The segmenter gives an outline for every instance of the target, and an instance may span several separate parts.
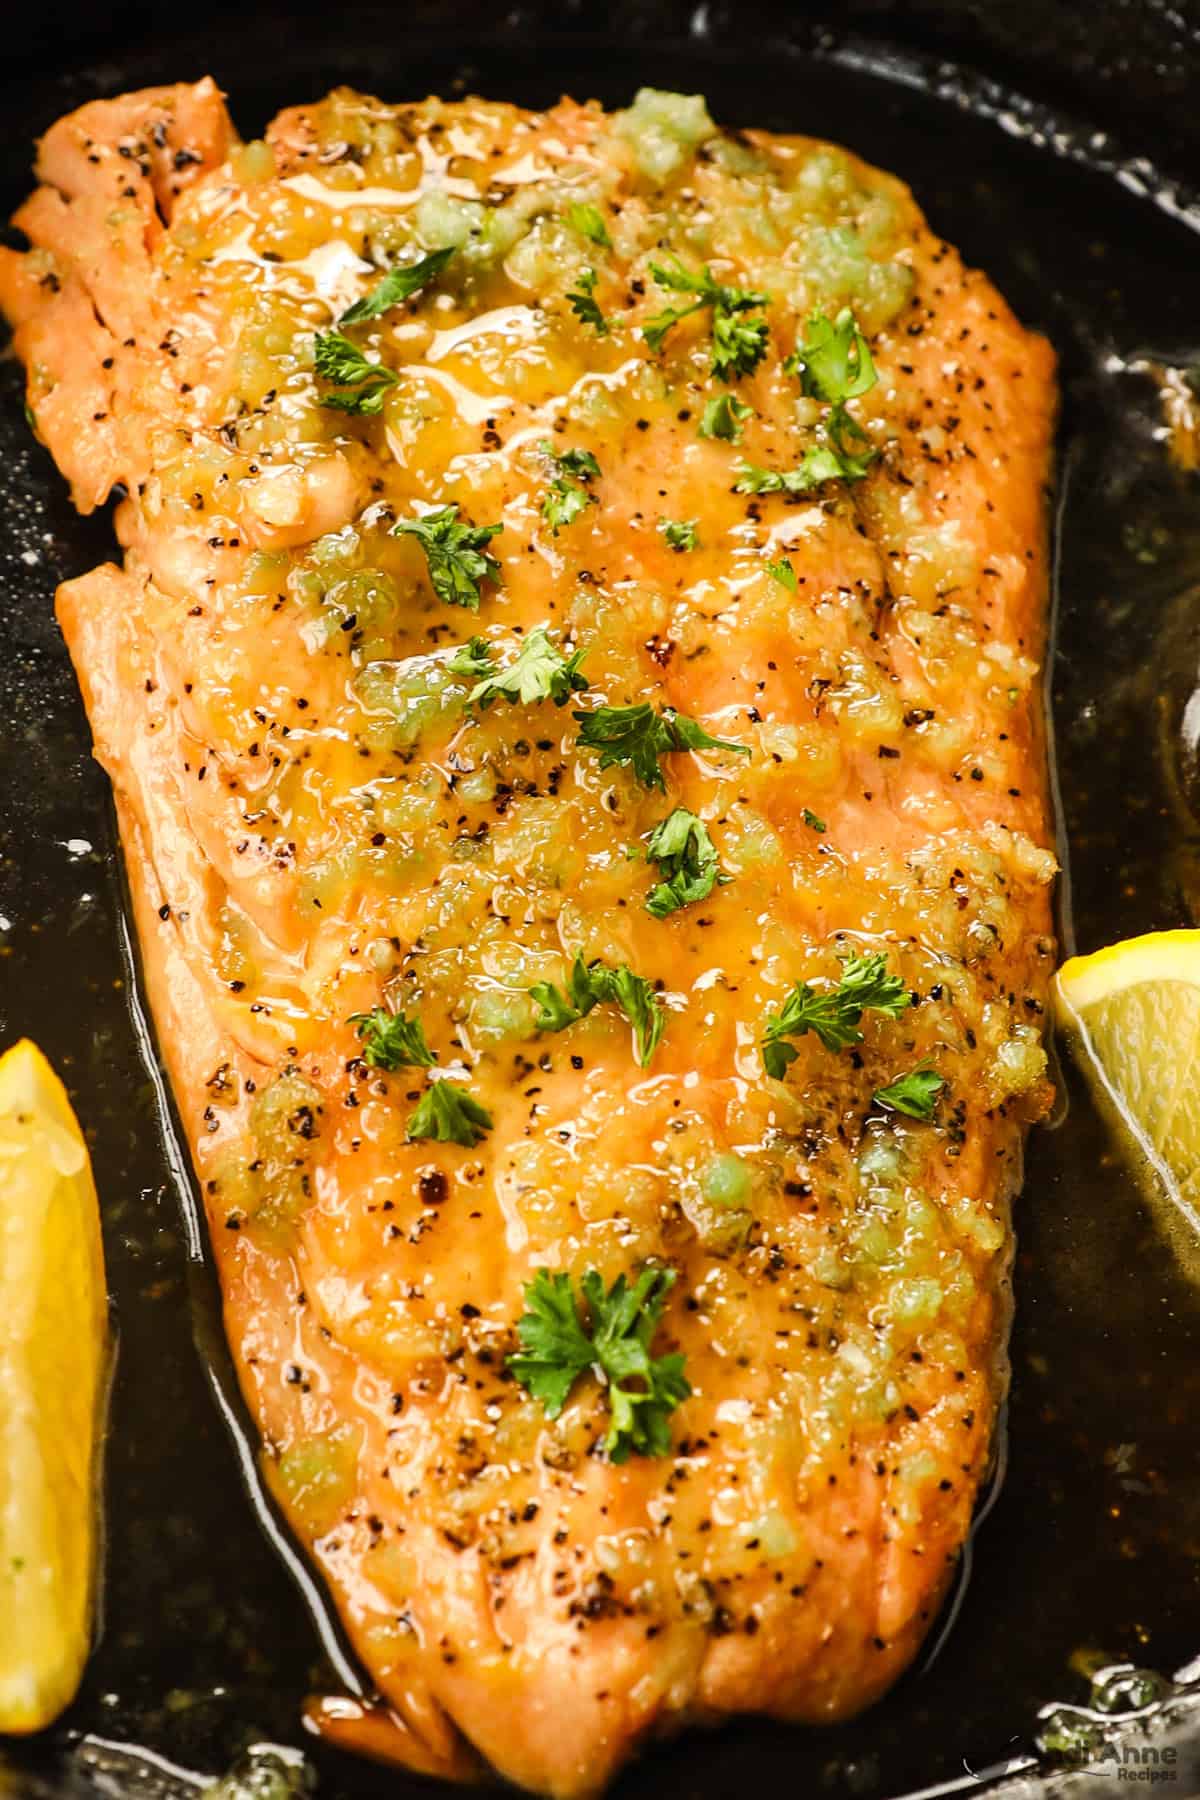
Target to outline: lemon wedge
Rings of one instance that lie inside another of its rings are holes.
[[[1152,1168],[1200,1230],[1200,1010],[1200,930],[1181,929],[1150,934],[1117,943],[1091,955],[1069,959],[1056,976],[1057,1015],[1106,1111],[1115,1111]]]
[[[24,1039],[0,1058],[0,1733],[29,1733],[49,1724],[75,1695],[90,1645],[98,1529],[98,1455],[107,1358],[107,1317],[98,1203],[85,1141],[61,1083],[36,1046]]]

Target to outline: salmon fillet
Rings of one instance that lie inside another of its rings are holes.
[[[950,1583],[988,1462],[1007,1371],[1011,1228],[1025,1129],[1049,1103],[1041,1019],[1055,951],[1039,675],[1046,593],[1045,498],[1054,410],[1053,353],[926,224],[905,187],[840,149],[803,138],[716,130],[699,98],[644,91],[623,114],[565,101],[542,115],[474,99],[393,107],[346,90],[277,118],[265,141],[241,144],[211,80],[85,105],[41,141],[37,190],[17,216],[30,250],[0,253],[0,300],[13,322],[33,423],[86,512],[113,495],[122,558],[62,586],[57,608],[115,796],[153,1017],[205,1201],[231,1345],[272,1490],[327,1585],[381,1704],[314,1709],[334,1738],[441,1773],[467,1775],[478,1758],[534,1791],[591,1794],[651,1735],[745,1711],[819,1723],[867,1707],[912,1659]]]

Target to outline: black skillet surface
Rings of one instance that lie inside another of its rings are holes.
[[[538,105],[566,90],[620,105],[640,82],[706,92],[717,118],[836,138],[910,180],[933,223],[992,273],[1024,319],[1046,330],[1061,352],[1064,389],[1057,643],[1052,692],[1065,857],[1062,928],[1067,948],[1200,918],[1194,771],[1177,751],[1182,713],[1200,667],[1200,479],[1173,470],[1158,439],[1155,389],[1123,365],[1146,351],[1183,365],[1200,361],[1200,211],[1135,157],[1159,150],[1175,177],[1200,176],[1200,129],[1187,101],[1200,69],[1200,12],[1124,4],[1086,21],[1064,6],[915,6],[902,24],[888,0],[857,0],[828,34],[791,8],[525,12],[421,6],[307,23],[227,12],[202,41],[187,18],[147,25],[148,6],[110,18],[79,9],[62,35],[53,9],[25,22],[11,47],[0,191],[5,214],[28,190],[29,140],[59,113],[95,94],[213,72],[247,137],[281,106],[346,79],[390,97],[469,88]],[[305,1746],[296,1718],[302,1694],[355,1681],[330,1626],[315,1621],[279,1532],[245,1484],[246,1442],[226,1426],[232,1390],[207,1266],[197,1259],[191,1201],[169,1141],[128,967],[110,806],[51,610],[52,586],[110,553],[108,521],[76,518],[47,456],[27,439],[15,367],[0,366],[0,1036],[35,1035],[63,1072],[92,1141],[120,1345],[107,1460],[108,1528],[103,1633],[78,1701],[48,1742],[0,1749],[0,1797],[189,1794],[254,1739]],[[1018,1224],[1020,1243],[1007,1472],[975,1543],[945,1647],[862,1721],[818,1733],[747,1723],[653,1752],[617,1785],[619,1800],[668,1791],[679,1800],[723,1800],[747,1787],[878,1800],[963,1776],[1032,1746],[1040,1705],[1087,1698],[1081,1652],[1172,1674],[1200,1649],[1200,1294],[1180,1272],[1070,1069],[1064,1118],[1034,1137]],[[1063,116],[925,56],[846,36],[848,18],[891,34],[947,34],[1055,109],[1070,100],[1124,130],[1124,142],[1053,126]],[[445,1792],[308,1746],[324,1800]],[[141,1771],[107,1746],[142,1745],[164,1761]],[[1164,1793],[1195,1800],[1187,1775]]]

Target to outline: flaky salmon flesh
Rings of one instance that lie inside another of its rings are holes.
[[[1046,491],[1055,400],[1052,352],[924,221],[904,185],[823,142],[715,127],[701,98],[644,90],[625,112],[565,101],[542,114],[477,99],[394,106],[342,89],[243,144],[211,80],[90,103],[49,129],[0,279],[35,427],[86,513],[113,495],[122,557],[60,587],[57,609],[116,801],[152,1013],[206,1206],[230,1340],[270,1489],[324,1580],[379,1701],[312,1700],[309,1719],[336,1739],[425,1770],[465,1776],[484,1766],[557,1797],[593,1794],[650,1738],[743,1711],[821,1723],[868,1707],[911,1661],[954,1577],[1006,1386],[1013,1200],[1026,1128],[1050,1101],[1041,1024],[1055,948],[1039,676],[1046,594]]]

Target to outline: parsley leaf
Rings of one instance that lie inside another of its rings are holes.
[[[494,1126],[491,1115],[464,1087],[452,1081],[441,1079],[430,1083],[410,1118],[406,1133],[410,1140],[429,1139],[472,1147]]]
[[[338,331],[315,334],[314,365],[317,376],[339,391],[324,394],[321,399],[322,406],[358,415],[377,415],[381,412],[384,392],[398,384],[399,376],[383,363],[371,362],[356,345]]]
[[[601,1274],[593,1268],[583,1273],[577,1298],[569,1274],[539,1269],[525,1288],[526,1311],[516,1326],[523,1349],[507,1358],[507,1367],[553,1420],[560,1414],[577,1379],[592,1369],[605,1384],[610,1420],[603,1447],[612,1462],[624,1462],[630,1454],[665,1455],[670,1449],[669,1415],[693,1391],[684,1373],[685,1359],[680,1352],[654,1358],[649,1350],[676,1273],[670,1269],[647,1267],[631,1289],[621,1274],[606,1292]]]
[[[665,307],[642,323],[641,335],[653,353],[659,353],[667,336],[676,324],[713,303],[719,288],[707,269],[699,276],[691,274],[678,262],[673,270],[652,262],[650,266],[651,273],[660,286],[669,290],[697,292],[701,296],[689,304],[679,307]]]
[[[795,470],[775,471],[740,460],[736,466],[738,477],[734,487],[734,492],[758,494],[785,492],[792,495],[808,493],[828,480],[847,478],[846,468],[836,452],[825,446],[817,446],[807,450]]]
[[[658,529],[670,548],[677,552],[696,550],[699,546],[698,520],[672,520],[662,517],[658,522]]]
[[[376,1006],[371,1012],[351,1014],[346,1022],[355,1025],[364,1046],[363,1060],[371,1067],[391,1072],[405,1066],[432,1067],[435,1059],[425,1039],[423,1025],[418,1018],[409,1019],[403,1012],[393,1014],[386,1007]]]
[[[845,1004],[861,1013],[866,1010],[878,1010],[895,1020],[910,1006],[912,999],[900,976],[888,973],[886,952],[877,952],[845,960],[838,990]]]
[[[786,372],[800,374],[804,393],[838,406],[867,392],[876,384],[877,377],[867,340],[849,308],[844,308],[833,322],[819,311],[809,318],[806,338],[785,361]]]
[[[806,338],[785,361],[787,372],[800,374],[804,393],[827,402],[832,407],[824,431],[845,480],[862,479],[878,454],[868,435],[846,409],[846,402],[871,390],[878,380],[869,346],[850,309],[845,307],[833,321],[818,311],[809,318]]]
[[[749,756],[749,747],[710,736],[697,722],[668,708],[659,713],[649,702],[619,707],[603,706],[593,712],[576,711],[573,716],[581,725],[578,743],[600,751],[600,769],[615,765],[631,765],[638,780],[649,789],[666,790],[659,762],[660,756],[676,751],[718,748]]]
[[[724,380],[753,371],[765,354],[768,343],[768,327],[764,318],[747,319],[739,315],[769,303],[767,294],[718,283],[707,266],[700,273],[689,271],[677,258],[672,266],[651,262],[649,270],[660,287],[697,296],[689,305],[664,308],[642,324],[642,337],[653,352],[659,352],[668,333],[678,322],[705,308],[712,309],[712,372]]]
[[[611,247],[611,240],[601,212],[597,206],[588,202],[576,201],[570,203],[565,211],[568,225],[583,237],[602,247]]]
[[[769,329],[764,317],[747,319],[718,305],[714,312],[712,334],[713,340],[712,373],[720,379],[728,380],[753,371],[766,353],[769,343]]]
[[[879,453],[869,435],[848,412],[841,408],[834,408],[826,425],[826,432],[841,468],[843,478],[850,481],[863,479]],[[867,447],[861,451],[851,450],[851,442]]]
[[[798,582],[794,567],[786,557],[767,562],[767,570],[775,580],[793,593],[798,592]]]
[[[668,290],[696,294],[698,298],[691,310],[706,306],[720,305],[732,310],[747,310],[767,304],[768,297],[764,294],[718,283],[707,266],[698,272],[687,269],[677,256],[671,266],[650,262],[650,271],[656,282]]]
[[[946,1084],[943,1078],[928,1066],[922,1065],[902,1075],[886,1087],[875,1091],[873,1101],[889,1111],[899,1112],[919,1121],[928,1122],[933,1116],[936,1099]]]
[[[610,327],[594,297],[594,292],[598,278],[594,268],[587,268],[579,275],[576,289],[567,292],[565,296],[573,311],[582,322],[591,325],[598,335],[608,335]]]
[[[582,1319],[569,1274],[562,1272],[551,1273],[542,1267],[525,1286],[525,1311],[517,1327],[523,1351],[508,1356],[507,1365],[527,1391],[542,1403],[548,1419],[559,1417],[576,1380],[591,1368],[596,1359],[595,1347]]]
[[[595,497],[591,495],[581,486],[567,478],[559,476],[552,481],[543,499],[542,512],[555,536],[562,527],[570,524],[585,511],[588,505],[595,503]]]
[[[492,656],[488,641],[478,636],[472,636],[465,645],[458,646],[449,658],[446,666],[449,672],[478,681],[496,674],[497,665]]]
[[[781,1080],[798,1053],[785,1039],[814,1032],[826,1050],[836,1053],[862,1040],[863,1033],[858,1029],[864,1011],[876,1010],[895,1020],[909,1006],[911,998],[899,976],[888,974],[886,953],[877,953],[847,959],[838,985],[830,991],[816,992],[807,982],[798,982],[779,1013],[768,1018],[760,1048],[767,1075]]]
[[[629,969],[627,965],[619,965],[615,971],[605,971],[605,979],[601,980],[602,997],[618,1006],[632,1025],[637,1059],[643,1068],[650,1062],[665,1030],[666,1014],[652,984]]]
[[[559,1031],[589,1014],[596,1005],[607,1002],[617,1005],[633,1027],[637,1060],[642,1067],[650,1062],[665,1030],[665,1014],[652,984],[623,964],[614,969],[597,959],[589,964],[578,952],[571,971],[566,993],[552,982],[535,983],[528,991],[540,1008],[534,1027],[539,1031]]]
[[[528,992],[540,1008],[535,1024],[538,1031],[561,1031],[583,1017],[597,1004],[600,997],[591,968],[577,952],[565,993],[554,982],[535,983]]]
[[[654,918],[662,918],[691,903],[706,898],[717,884],[728,882],[731,878],[720,872],[718,855],[705,824],[691,811],[680,806],[655,827],[647,843],[646,860],[657,862],[663,879],[652,889],[645,902],[646,909]]]
[[[826,823],[807,807],[802,810],[803,821],[809,828],[820,834],[824,834],[827,829]]]
[[[560,468],[584,481],[601,476],[601,467],[592,452],[578,448],[568,449],[560,452],[555,450],[549,441],[544,441],[539,447],[552,458]]]
[[[566,657],[551,643],[546,626],[539,625],[527,634],[513,663],[505,670],[497,672],[494,664],[468,696],[467,704],[486,710],[495,700],[504,699],[514,704],[532,704],[549,699],[561,708],[574,692],[587,689],[588,683],[579,671],[586,651],[576,650]]]
[[[744,420],[753,415],[754,409],[731,392],[724,392],[710,398],[706,403],[698,431],[700,437],[740,443]]]
[[[349,325],[380,316],[424,287],[438,275],[456,253],[458,247],[452,245],[431,252],[414,263],[393,267],[370,292],[351,305],[339,318],[339,325]]]
[[[577,518],[595,498],[583,485],[601,474],[600,466],[592,452],[579,449],[557,452],[548,440],[539,445],[540,450],[549,457],[560,472],[551,483],[542,503],[542,512],[556,536],[560,528]]]
[[[482,581],[490,580],[498,584],[502,578],[500,565],[483,547],[504,528],[501,524],[479,527],[458,522],[458,505],[452,504],[428,512],[418,518],[399,521],[392,529],[393,536],[411,535],[417,538],[425,552],[431,584],[437,596],[446,604],[461,605],[475,612],[480,606]]]

